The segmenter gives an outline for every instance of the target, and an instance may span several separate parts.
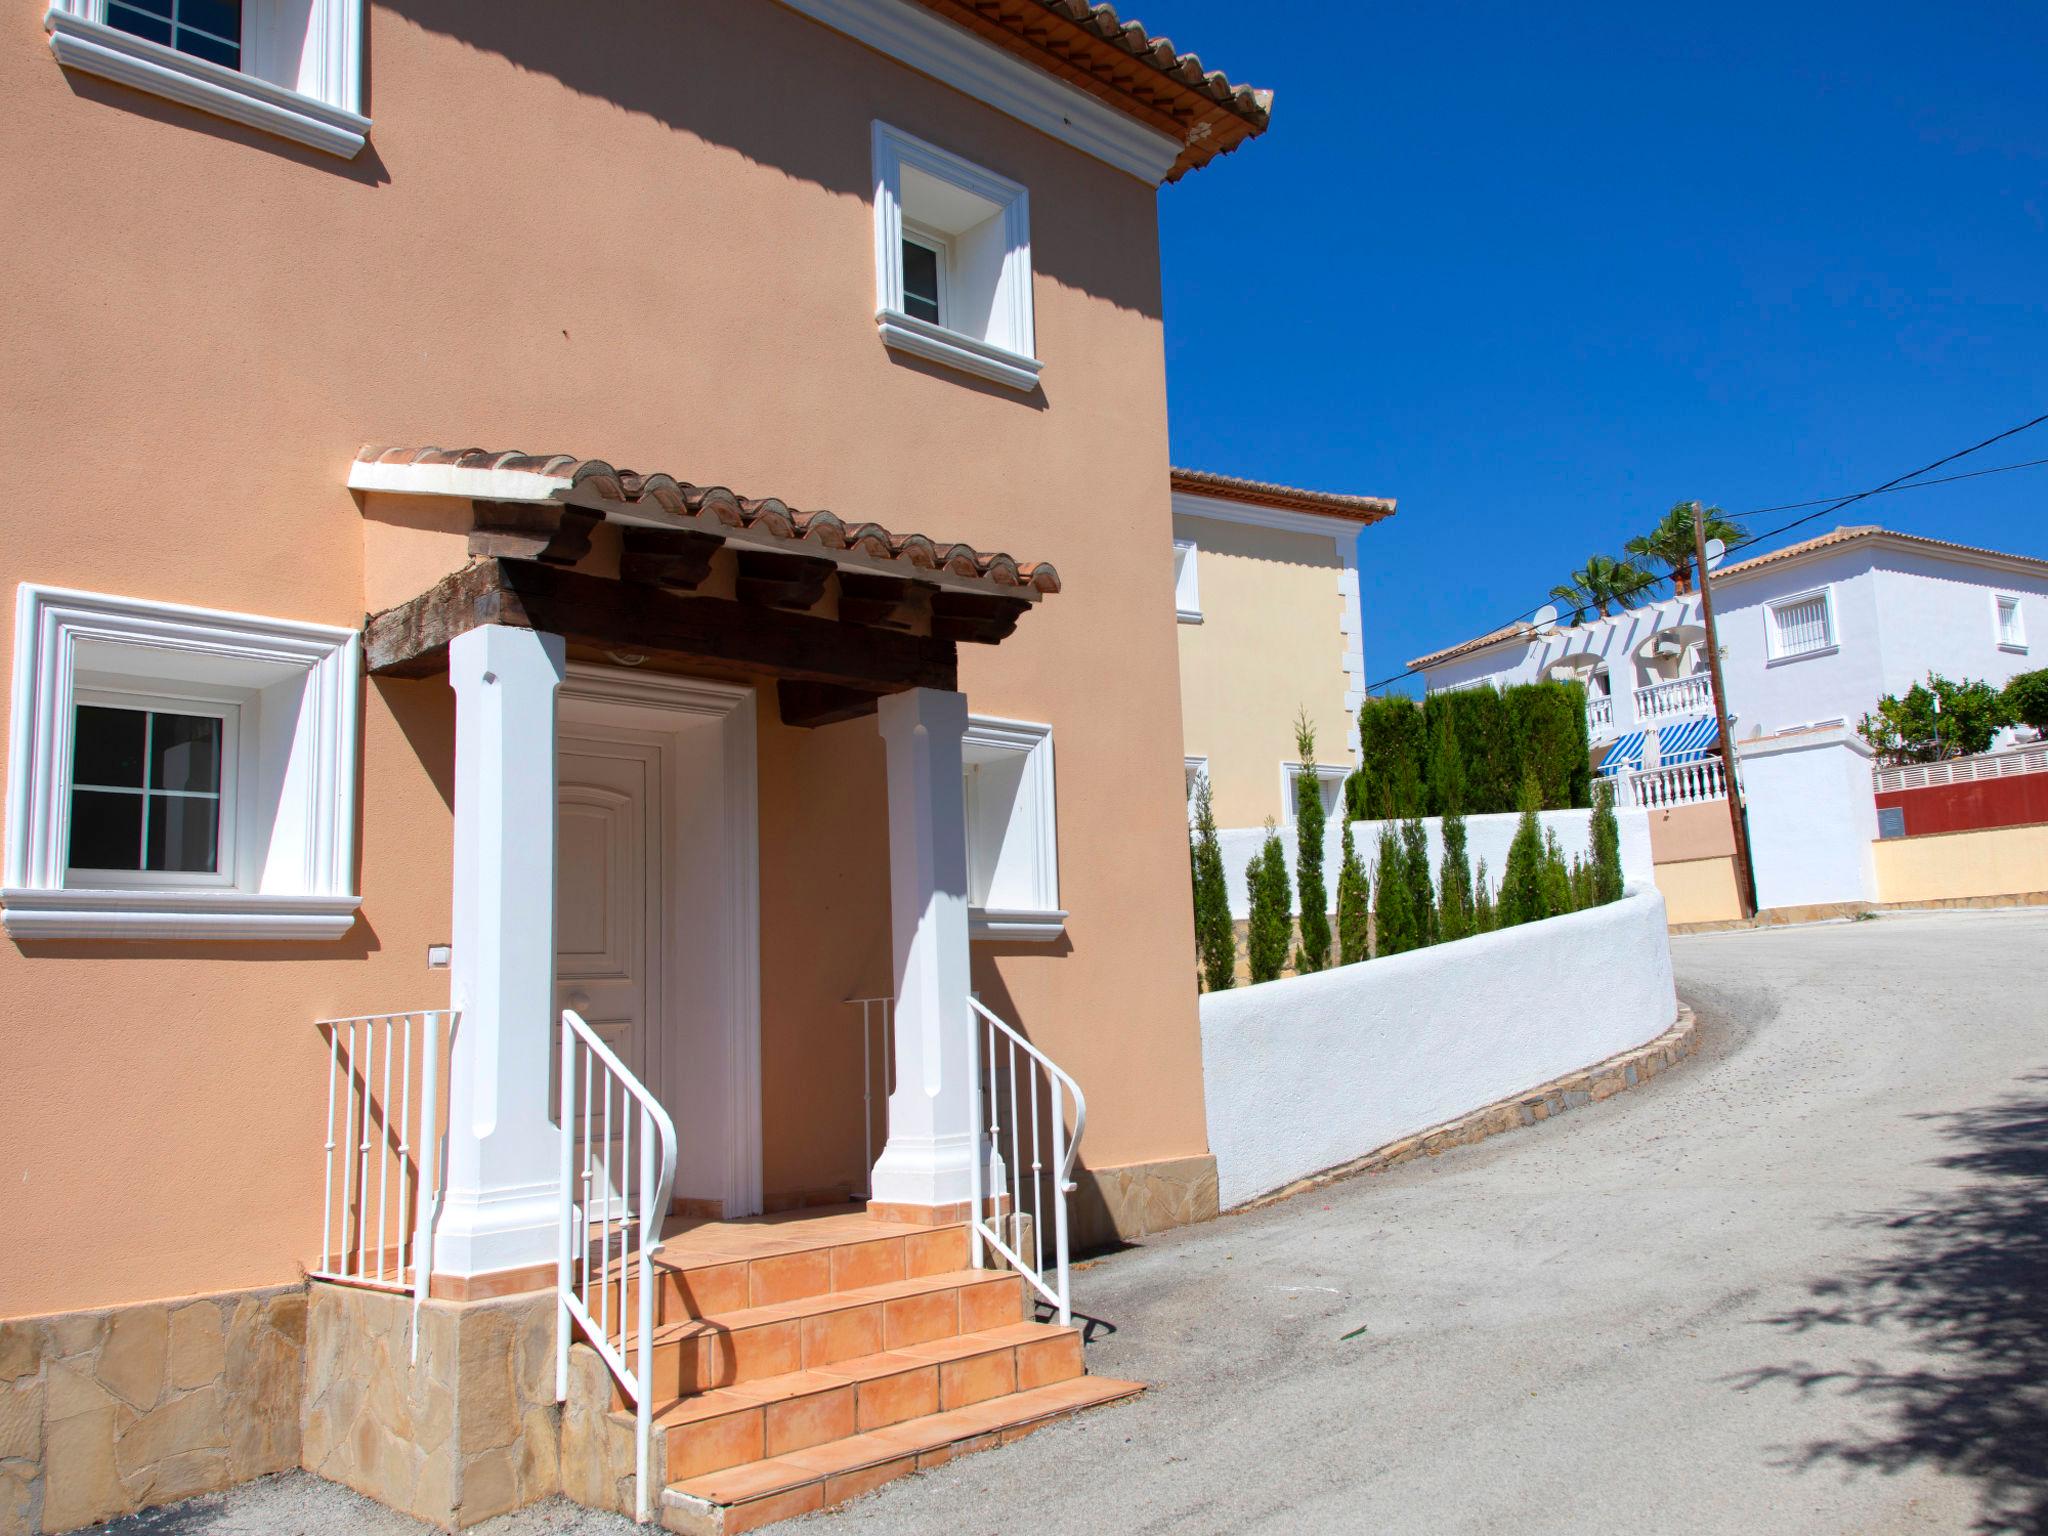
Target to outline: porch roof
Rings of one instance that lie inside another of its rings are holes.
[[[467,564],[409,601],[369,616],[364,625],[366,665],[374,675],[422,676],[443,668],[449,641],[479,624],[505,624],[562,634],[573,647],[776,677],[790,723],[821,724],[869,712],[883,692],[956,685],[956,643],[999,644],[1027,610],[1061,587],[1053,566],[789,504],[568,455],[368,446],[360,451],[348,481],[358,491],[459,497],[471,503]]]

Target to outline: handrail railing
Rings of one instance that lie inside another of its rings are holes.
[[[888,1099],[894,1088],[893,996],[846,998],[847,1005],[860,1008],[863,1069],[863,1123],[864,1143],[863,1180],[871,1184],[875,1156],[877,1081],[880,1077],[881,1135],[886,1141]],[[876,1069],[875,1029],[879,1019],[881,1045],[879,1074]],[[861,1199],[869,1198],[873,1192],[864,1186],[858,1193]]]
[[[1726,798],[1726,783],[1722,764],[1717,756],[1692,762],[1620,774],[1627,805],[1645,809],[1664,809]]]
[[[643,1524],[652,1519],[654,1494],[650,1477],[653,1408],[654,1256],[660,1250],[676,1165],[676,1135],[672,1120],[660,1103],[575,1010],[562,1012],[559,1080],[560,1154],[558,1273],[557,1400],[568,1399],[571,1329],[579,1327],[635,1406],[637,1518]],[[617,1236],[616,1271],[611,1256]]]
[[[975,1156],[970,1160],[971,1234],[974,1267],[982,1267],[984,1242],[993,1247],[1055,1308],[1061,1325],[1071,1322],[1068,1197],[1076,1188],[1071,1176],[1086,1120],[1086,1099],[1074,1078],[971,995],[967,1002],[984,1026],[968,1030]],[[1044,1246],[1044,1218],[1048,1184],[1053,1218],[1054,1280],[1047,1284]],[[1009,1155],[1004,1161],[1002,1112],[1007,1100]],[[1070,1093],[1074,1103],[1074,1125],[1068,1133],[1064,1100]],[[1044,1114],[1051,1160],[1048,1168],[1041,1138],[1041,1110]],[[1032,1259],[1024,1258],[1027,1221]],[[1023,1053],[1022,1084],[1018,1072],[1018,1053]],[[1024,1135],[1025,1115],[1029,1116],[1029,1136]]]
[[[1589,730],[1595,733],[1612,728],[1614,723],[1612,697],[1607,695],[1589,695],[1586,708]]]
[[[1635,715],[1639,722],[1671,715],[1687,715],[1710,711],[1713,706],[1710,675],[1703,672],[1678,678],[1664,680],[1636,689],[1634,693]]]
[[[2048,743],[2035,742],[1993,752],[1958,756],[1931,762],[1877,767],[1873,772],[1874,791],[1883,793],[2048,771]]]
[[[310,1272],[317,1279],[413,1295],[412,1351],[417,1360],[419,1308],[426,1298],[433,1265],[433,1236],[440,1208],[442,1151],[439,1132],[442,1054],[453,1035],[457,1014],[451,1010],[423,1010],[319,1020],[315,1026],[327,1032],[330,1051],[324,1153],[324,1194],[320,1261]]]

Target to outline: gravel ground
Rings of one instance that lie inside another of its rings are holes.
[[[1149,1242],[1092,1264],[1076,1276],[1077,1303],[1093,1319],[1089,1369],[1153,1383],[1145,1397],[888,1487],[860,1503],[788,1528],[891,1533],[1359,1531],[1867,1532],[2048,1531],[2048,911],[1888,915],[1870,922],[1674,939],[1681,990],[1703,1015],[1702,1054],[1645,1087],[1522,1132]],[[331,1486],[294,1474],[118,1523],[127,1533],[409,1533],[422,1528]],[[555,1504],[479,1528],[490,1536],[627,1532],[628,1523]],[[1548,1007],[1598,1006],[1597,978],[1582,999],[1549,999]]]

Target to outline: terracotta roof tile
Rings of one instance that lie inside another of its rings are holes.
[[[673,515],[708,516],[727,526],[793,542],[809,542],[821,548],[855,550],[872,557],[1041,596],[1061,590],[1059,574],[1049,562],[1020,562],[1004,552],[984,552],[964,543],[940,542],[918,532],[895,532],[874,521],[850,524],[828,510],[795,510],[777,498],[746,498],[723,486],[699,486],[666,474],[643,474],[598,460],[563,454],[534,455],[473,449],[365,447],[357,455],[358,462],[526,472],[565,482],[554,494],[557,499],[590,498],[625,507],[643,506]]]
[[[1411,660],[1407,664],[1412,670],[1419,670],[1511,639],[1528,637],[1535,633],[1534,626],[1520,621],[1445,649]]]
[[[1170,471],[1171,490],[1287,510],[1342,517],[1368,525],[1394,515],[1397,503],[1391,498],[1316,491],[1202,471],[1174,468]]]

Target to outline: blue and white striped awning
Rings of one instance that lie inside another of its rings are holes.
[[[1617,737],[1600,763],[1598,775],[1612,778],[1625,770],[1641,769],[1645,744],[1646,732],[1641,729],[1624,733]]]
[[[1718,721],[1712,715],[1661,728],[1658,734],[1658,750],[1660,765],[1672,765],[1701,761],[1716,753],[1719,743]]]

